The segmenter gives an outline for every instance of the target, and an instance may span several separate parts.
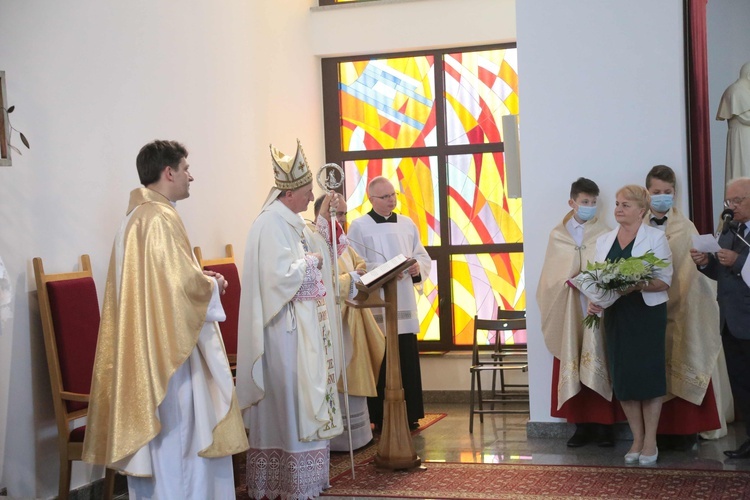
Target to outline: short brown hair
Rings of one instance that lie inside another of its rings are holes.
[[[183,158],[187,158],[188,153],[185,147],[180,143],[176,141],[162,140],[155,140],[142,147],[137,156],[136,163],[138,173],[141,184],[147,186],[158,181],[166,166],[176,170]]]
[[[664,165],[655,165],[649,172],[646,177],[645,185],[649,189],[651,184],[652,179],[657,179],[672,185],[674,188],[676,184],[676,177],[673,169],[668,166]]]
[[[580,193],[584,193],[593,196],[598,197],[600,192],[598,185],[592,180],[583,177],[579,177],[576,181],[571,184],[570,199],[575,200]]]

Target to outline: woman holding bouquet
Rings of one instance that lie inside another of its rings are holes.
[[[633,436],[633,443],[625,458],[626,463],[654,464],[658,456],[656,435],[663,399],[666,392],[665,344],[667,291],[672,277],[671,252],[664,232],[644,224],[644,217],[650,205],[650,196],[644,187],[629,184],[616,193],[615,218],[619,227],[597,238],[595,262],[613,261],[645,255],[650,252],[669,264],[664,267],[656,267],[652,279],[638,283],[618,292],[620,297],[605,309],[593,302],[589,303],[589,314],[603,313],[603,328],[606,339],[609,370],[615,396],[621,403]]]

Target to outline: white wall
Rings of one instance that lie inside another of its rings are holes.
[[[713,197],[714,213],[719,214],[723,208],[722,203],[724,195],[727,121],[715,121],[716,114],[722,94],[729,85],[738,79],[741,66],[750,60],[750,3],[746,0],[712,0],[707,3],[707,32],[708,68],[711,159],[713,175]]]
[[[206,256],[218,256],[226,242],[233,243],[241,261],[246,233],[271,184],[268,143],[290,153],[299,137],[312,164],[323,163],[323,141],[319,54],[405,50],[426,46],[471,45],[514,40],[514,1],[503,0],[419,0],[310,11],[315,0],[234,1],[226,0],[135,0],[128,2],[16,0],[0,0],[0,69],[6,70],[8,95],[16,107],[12,123],[28,137],[33,149],[15,157],[13,168],[0,168],[0,255],[9,270],[15,290],[13,323],[0,333],[0,455],[1,483],[13,497],[47,497],[56,494],[58,467],[55,429],[31,260],[35,256],[43,257],[48,273],[75,270],[80,253],[90,253],[101,295],[114,232],[127,204],[128,192],[138,185],[134,162],[139,147],[156,137],[183,140],[190,151],[189,162],[196,179],[191,198],[178,206],[194,245],[201,245]],[[73,488],[101,475],[78,462],[74,466]],[[431,28],[422,28],[407,18],[423,19],[427,10]]]
[[[456,47],[515,41],[515,0],[452,0],[383,0],[373,3],[355,3],[313,9],[312,24],[313,50],[316,55],[330,57],[358,54],[393,52],[441,47]]]
[[[614,192],[625,184],[642,184],[649,169],[659,162],[672,166],[678,174],[678,189],[686,184],[686,139],[681,0],[630,0],[625,2],[534,0],[517,2],[517,23],[519,59],[520,130],[524,213],[524,241],[530,359],[531,421],[550,421],[551,356],[546,349],[540,331],[540,319],[535,295],[549,232],[566,212],[570,183],[579,176],[590,177],[601,187],[600,212],[613,225]],[[681,201],[685,207],[684,192]]]

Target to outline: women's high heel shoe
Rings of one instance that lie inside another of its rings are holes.
[[[637,462],[641,465],[652,465],[656,463],[658,458],[658,447],[655,454],[650,456],[645,455],[641,454]]]
[[[632,453],[628,453],[624,456],[626,465],[627,464],[634,464],[639,463],[640,452],[630,452]]]

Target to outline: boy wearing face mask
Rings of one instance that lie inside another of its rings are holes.
[[[690,256],[691,236],[698,233],[693,223],[674,207],[676,177],[674,171],[666,165],[656,165],[648,172],[645,184],[651,196],[650,212],[646,216],[649,224],[666,232],[672,256],[674,273],[668,292],[666,342],[667,394],[663,407],[657,432],[658,448],[666,449],[689,450],[696,444],[698,432],[705,438],[719,438],[726,434],[726,417],[733,420],[733,406],[718,329],[718,306],[715,300],[715,284],[697,270]]]
[[[612,423],[624,418],[617,410],[617,401],[608,401],[611,391],[606,375],[606,356],[602,338],[583,328],[583,319],[586,313],[587,299],[576,289],[566,285],[567,280],[579,274],[594,257],[597,237],[611,229],[596,217],[599,189],[594,181],[582,177],[572,183],[568,204],[571,209],[550,234],[545,260],[537,291],[537,300],[542,314],[542,330],[547,347],[554,357],[551,393],[551,416],[565,419],[576,426],[576,431],[566,444],[570,447],[579,447],[593,441],[600,446],[614,446]]]

